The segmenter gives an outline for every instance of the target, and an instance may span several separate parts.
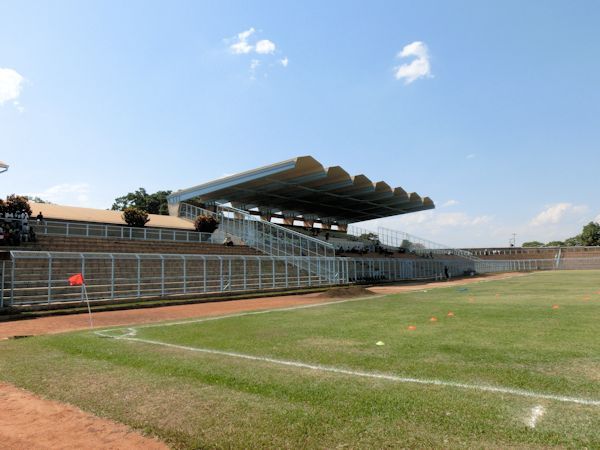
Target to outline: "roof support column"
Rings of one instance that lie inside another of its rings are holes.
[[[312,214],[304,214],[303,217],[304,226],[306,227],[313,228],[314,226],[315,221],[317,218],[317,216]]]
[[[299,214],[297,212],[293,211],[282,211],[284,225],[285,225],[293,226],[296,218]]]

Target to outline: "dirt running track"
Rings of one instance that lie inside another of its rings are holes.
[[[123,425],[88,414],[72,406],[44,399],[7,384],[0,382],[0,448],[21,449],[135,449],[151,450],[167,448],[165,444],[142,436]],[[143,309],[94,313],[94,326],[101,327],[127,325],[234,313],[244,311],[279,308],[299,305],[330,302],[331,298],[322,297],[318,294],[300,295],[171,306]],[[50,334],[89,328],[88,314],[73,315],[39,318],[21,321],[0,323],[0,340],[16,336]],[[455,280],[448,282],[433,282],[373,287],[369,289],[378,294],[388,294],[461,285],[481,281],[481,278]],[[512,273],[487,276],[482,280],[494,280],[523,275]]]

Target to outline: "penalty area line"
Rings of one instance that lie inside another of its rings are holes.
[[[277,365],[346,375],[363,378],[378,379],[402,383],[448,387],[485,392],[514,395],[523,397],[550,400],[592,406],[600,406],[600,400],[589,399],[567,396],[541,393],[513,388],[456,382],[433,379],[424,379],[369,372],[358,371],[329,366],[251,355],[241,353],[224,351],[180,345],[136,337],[129,333],[119,337],[98,332],[98,335],[111,338],[136,342],[195,352],[269,363]]]

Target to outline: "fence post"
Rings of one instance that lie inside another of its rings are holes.
[[[141,261],[140,257],[137,253],[136,255],[137,263],[137,297],[139,298],[141,295]]]
[[[182,255],[183,265],[183,289],[185,295],[187,292],[187,259],[186,257]]]
[[[115,295],[114,296],[115,286],[115,258],[113,254],[111,254],[111,299],[114,299]]]
[[[221,257],[220,256],[218,257],[219,261],[219,269],[220,291],[221,293],[223,290],[223,262]]]
[[[52,257],[48,252],[48,291],[47,295],[48,299],[48,303],[49,305],[51,301],[51,297],[52,277]]]
[[[262,287],[262,266],[260,257],[257,257],[258,261],[258,286],[260,290]]]
[[[321,285],[322,283],[322,278],[321,269],[320,258],[317,258],[317,266],[318,284]]]
[[[81,253],[80,252],[81,262],[81,273],[84,280],[86,280],[85,269],[85,255]],[[84,292],[85,286],[82,284],[80,289],[81,299],[82,303],[84,300]]]
[[[12,259],[11,268],[11,287],[10,302],[10,306],[13,306],[14,302],[14,296],[15,276],[15,259],[13,255]]]
[[[161,297],[164,297],[165,293],[165,269],[164,256],[162,255],[160,255],[161,263]]]
[[[2,273],[0,289],[0,308],[4,308],[4,288],[5,268],[5,262],[3,259],[2,264]]]
[[[284,260],[285,270],[285,287],[287,288],[289,287],[288,276],[288,259],[286,256]]]
[[[247,288],[247,261],[246,257],[244,257],[243,262],[243,287],[245,291]]]
[[[207,291],[207,269],[206,265],[207,261],[205,256],[202,256],[203,262],[203,289],[206,294]]]
[[[272,287],[275,288],[276,284],[276,280],[275,271],[276,267],[275,260],[276,259],[272,258]]]

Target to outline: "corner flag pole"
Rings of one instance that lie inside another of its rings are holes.
[[[93,327],[93,323],[91,309],[89,300],[88,296],[85,281],[82,285],[87,305],[89,317],[90,326],[91,330]]]
[[[69,277],[68,281],[70,286],[82,286],[82,292],[85,298],[87,304],[88,312],[89,316],[90,328],[93,328],[93,323],[91,309],[85,281],[82,273],[79,273]]]

